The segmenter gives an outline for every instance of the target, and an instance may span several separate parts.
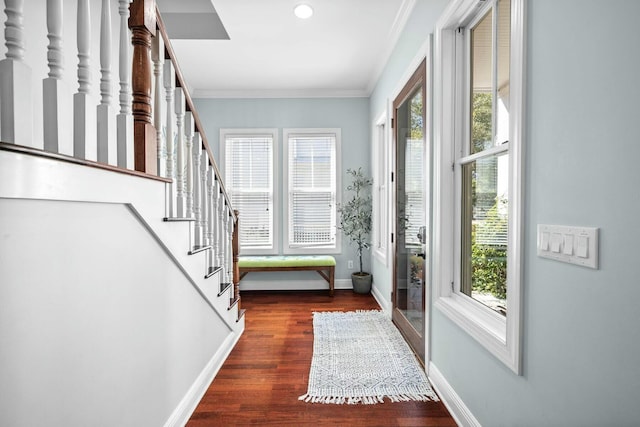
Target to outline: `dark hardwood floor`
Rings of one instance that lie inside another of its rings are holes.
[[[188,427],[247,425],[302,426],[456,426],[442,402],[410,402],[392,403],[388,401],[375,405],[344,405],[304,403],[297,398],[306,392],[313,345],[312,311],[351,311],[359,309],[380,309],[372,295],[359,295],[350,291],[336,290],[334,298],[329,297],[326,292],[242,292],[242,305],[246,310],[246,330],[201,401],[188,423]]]

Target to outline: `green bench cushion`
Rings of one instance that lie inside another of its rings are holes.
[[[320,267],[329,266],[335,266],[336,262],[334,257],[325,255],[321,256],[309,256],[287,255],[285,256],[243,256],[239,257],[238,264],[240,268],[245,268],[256,267],[260,268],[267,267],[311,267],[316,266]]]

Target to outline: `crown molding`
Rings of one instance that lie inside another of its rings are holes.
[[[373,91],[401,35],[416,4],[416,0],[404,0],[399,9],[388,35],[386,44],[374,68],[367,86],[367,96],[369,96]]]
[[[227,98],[247,99],[264,98],[365,98],[369,96],[369,92],[365,90],[352,90],[312,89],[289,90],[271,89],[241,90],[199,90],[197,89],[192,92],[192,98]]]

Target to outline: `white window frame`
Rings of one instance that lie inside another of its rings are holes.
[[[459,265],[461,248],[460,219],[456,206],[461,195],[460,172],[452,170],[456,160],[455,148],[468,139],[468,95],[466,50],[462,46],[458,30],[493,6],[495,0],[452,0],[436,25],[435,47],[434,170],[434,306],[475,339],[516,374],[521,374],[522,312],[523,281],[522,276],[523,203],[525,99],[524,93],[525,75],[525,0],[511,0],[510,110],[509,161],[509,229],[507,259],[507,313],[505,317],[460,292],[460,270]]]
[[[273,235],[273,244],[271,248],[240,248],[243,255],[257,255],[278,254],[280,247],[280,231],[279,233],[280,204],[279,197],[280,189],[278,185],[278,163],[279,147],[278,128],[222,128],[220,131],[220,154],[222,173],[225,178],[225,182],[228,182],[226,175],[227,170],[226,159],[226,137],[240,137],[245,136],[250,137],[263,136],[267,135],[271,136],[273,141],[272,154],[272,177],[273,211],[271,228]],[[242,222],[242,212],[240,212],[239,221]]]
[[[372,131],[372,144],[373,148],[372,152],[373,178],[373,240],[373,255],[387,267],[389,263],[389,199],[389,183],[390,179],[389,168],[389,126],[387,113],[385,110],[373,124]]]
[[[338,254],[342,252],[341,233],[336,229],[335,244],[330,246],[314,246],[310,247],[294,246],[289,245],[290,198],[289,181],[290,183],[289,170],[289,140],[291,135],[331,135],[335,136],[336,146],[336,186],[335,205],[341,203],[342,188],[341,181],[342,172],[341,159],[341,128],[283,128],[283,167],[284,221],[285,232],[283,238],[283,254]],[[338,221],[337,212],[336,213],[336,223]]]

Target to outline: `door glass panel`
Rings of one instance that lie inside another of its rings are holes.
[[[422,86],[418,86],[410,94],[405,101],[396,108],[396,157],[397,161],[396,200],[396,242],[394,311],[405,320],[401,323],[412,330],[405,336],[413,335],[419,339],[412,345],[418,354],[424,351],[424,337],[425,317],[426,237],[425,163],[426,154],[425,150],[424,103]]]

